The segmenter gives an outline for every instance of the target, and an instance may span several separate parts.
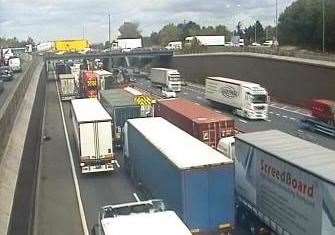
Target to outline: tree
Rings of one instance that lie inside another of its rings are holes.
[[[236,33],[234,34],[241,37],[239,38],[244,38],[244,32],[242,28],[243,28],[242,22],[240,21],[239,21],[236,27],[236,29],[234,33]]]
[[[279,17],[278,34],[279,41],[281,45],[285,44],[305,47],[309,47],[321,49],[322,43],[322,0],[297,0],[288,7],[285,10]],[[325,44],[327,49],[335,50],[335,0],[325,0]]]
[[[157,32],[152,32],[150,36],[151,45],[158,45],[160,44],[159,35]]]
[[[141,37],[141,31],[137,28],[139,28],[139,24],[138,23],[128,22],[124,22],[124,24],[120,26],[119,31],[121,35],[119,37],[120,39],[129,38],[137,38]]]
[[[261,23],[257,20],[255,24],[250,26],[244,30],[244,38],[246,42],[246,44],[250,44],[254,42],[261,43],[265,41],[265,32]],[[256,38],[255,36],[256,34]]]
[[[160,30],[158,34],[159,36],[159,41],[160,45],[165,46],[170,42],[173,41],[177,41],[179,40],[179,36],[181,33],[179,28],[174,24],[170,24],[166,25]]]
[[[265,33],[265,40],[272,40],[274,39],[276,35],[275,34],[276,28],[269,25],[270,26],[266,26],[264,29]]]

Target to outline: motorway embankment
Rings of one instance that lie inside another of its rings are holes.
[[[288,103],[306,106],[309,100],[315,98],[322,98],[335,99],[335,62],[321,61],[270,55],[264,55],[252,53],[213,53],[211,54],[201,54],[179,55],[173,57],[169,66],[178,69],[186,80],[199,83],[204,83],[204,79],[208,76],[221,76],[253,82],[259,83],[264,86],[268,90],[271,97]]]

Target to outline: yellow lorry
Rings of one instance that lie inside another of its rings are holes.
[[[54,42],[55,50],[55,51],[58,54],[71,53],[85,53],[90,49],[90,45],[88,41],[89,40],[81,39],[79,40],[58,40]]]

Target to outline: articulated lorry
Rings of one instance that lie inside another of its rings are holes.
[[[331,100],[321,99],[316,99],[311,101],[310,108],[312,116],[311,118],[306,118],[301,120],[300,124],[303,128],[307,129],[328,135],[334,137],[335,137],[335,101]]]
[[[168,209],[174,210],[192,232],[214,232],[219,230],[222,234],[231,234],[234,224],[234,165],[232,160],[178,128],[169,122],[162,118],[141,118],[128,120],[124,130],[124,160],[132,179],[150,195],[155,198],[161,198],[166,204]]]
[[[173,69],[159,68],[152,68],[151,71],[151,79],[152,84],[162,87],[165,87],[172,91],[178,92],[181,91],[181,78],[179,73],[178,70]]]
[[[251,119],[268,119],[268,93],[265,88],[261,87],[259,84],[247,82],[239,80],[232,79],[220,77],[206,77],[205,95],[206,99],[222,105],[228,106],[238,115]]]
[[[143,235],[193,235],[185,225],[173,211],[165,210],[165,206],[162,200],[156,200],[141,201],[115,205],[110,205],[102,207],[99,214],[99,222],[93,227],[92,235],[128,235],[132,234]]]
[[[59,74],[60,90],[60,92],[61,100],[65,101],[66,100],[70,100],[76,98],[78,89],[76,85],[75,78],[72,74]]]
[[[275,233],[279,235],[335,235],[335,152],[315,144],[276,130],[265,131],[236,135],[235,140],[235,186],[237,206],[237,222],[248,229],[253,234],[262,234],[266,231]]]
[[[72,107],[71,108],[71,115],[75,138],[79,155],[80,166],[82,174],[88,173],[108,171],[113,171],[117,168],[118,164],[113,151],[112,119],[97,99],[93,98],[87,99],[77,99],[71,100]]]

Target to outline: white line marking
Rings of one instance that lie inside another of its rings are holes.
[[[223,113],[221,111],[217,110],[215,110],[215,112],[219,113]]]
[[[116,164],[119,169],[120,167],[120,166],[117,160],[115,163]]]
[[[139,202],[141,201],[136,193],[133,193],[133,195],[138,203]]]
[[[248,123],[248,122],[242,119],[237,119],[241,122],[244,123]]]
[[[87,225],[86,219],[82,202],[79,185],[74,165],[73,157],[69,139],[68,134],[67,128],[66,126],[64,113],[60,97],[58,83],[57,85],[57,81],[55,81],[57,90],[58,99],[61,112],[62,119],[65,136],[71,165],[72,175],[74,182],[78,205],[81,219],[82,227],[83,227],[84,235],[89,235],[89,231]]]
[[[269,105],[269,106],[274,108],[283,110],[289,112],[305,116],[310,117],[312,117],[310,114],[306,113],[299,112],[287,109],[286,109],[279,107],[278,107],[274,105]]]
[[[273,111],[269,111],[270,114],[274,114],[274,112]]]
[[[265,119],[265,121],[270,122],[272,121],[269,119]]]
[[[284,118],[289,118],[285,115],[281,116]]]
[[[296,118],[290,117],[290,120],[296,120]]]
[[[276,116],[280,116],[280,114],[278,113],[276,113]]]

